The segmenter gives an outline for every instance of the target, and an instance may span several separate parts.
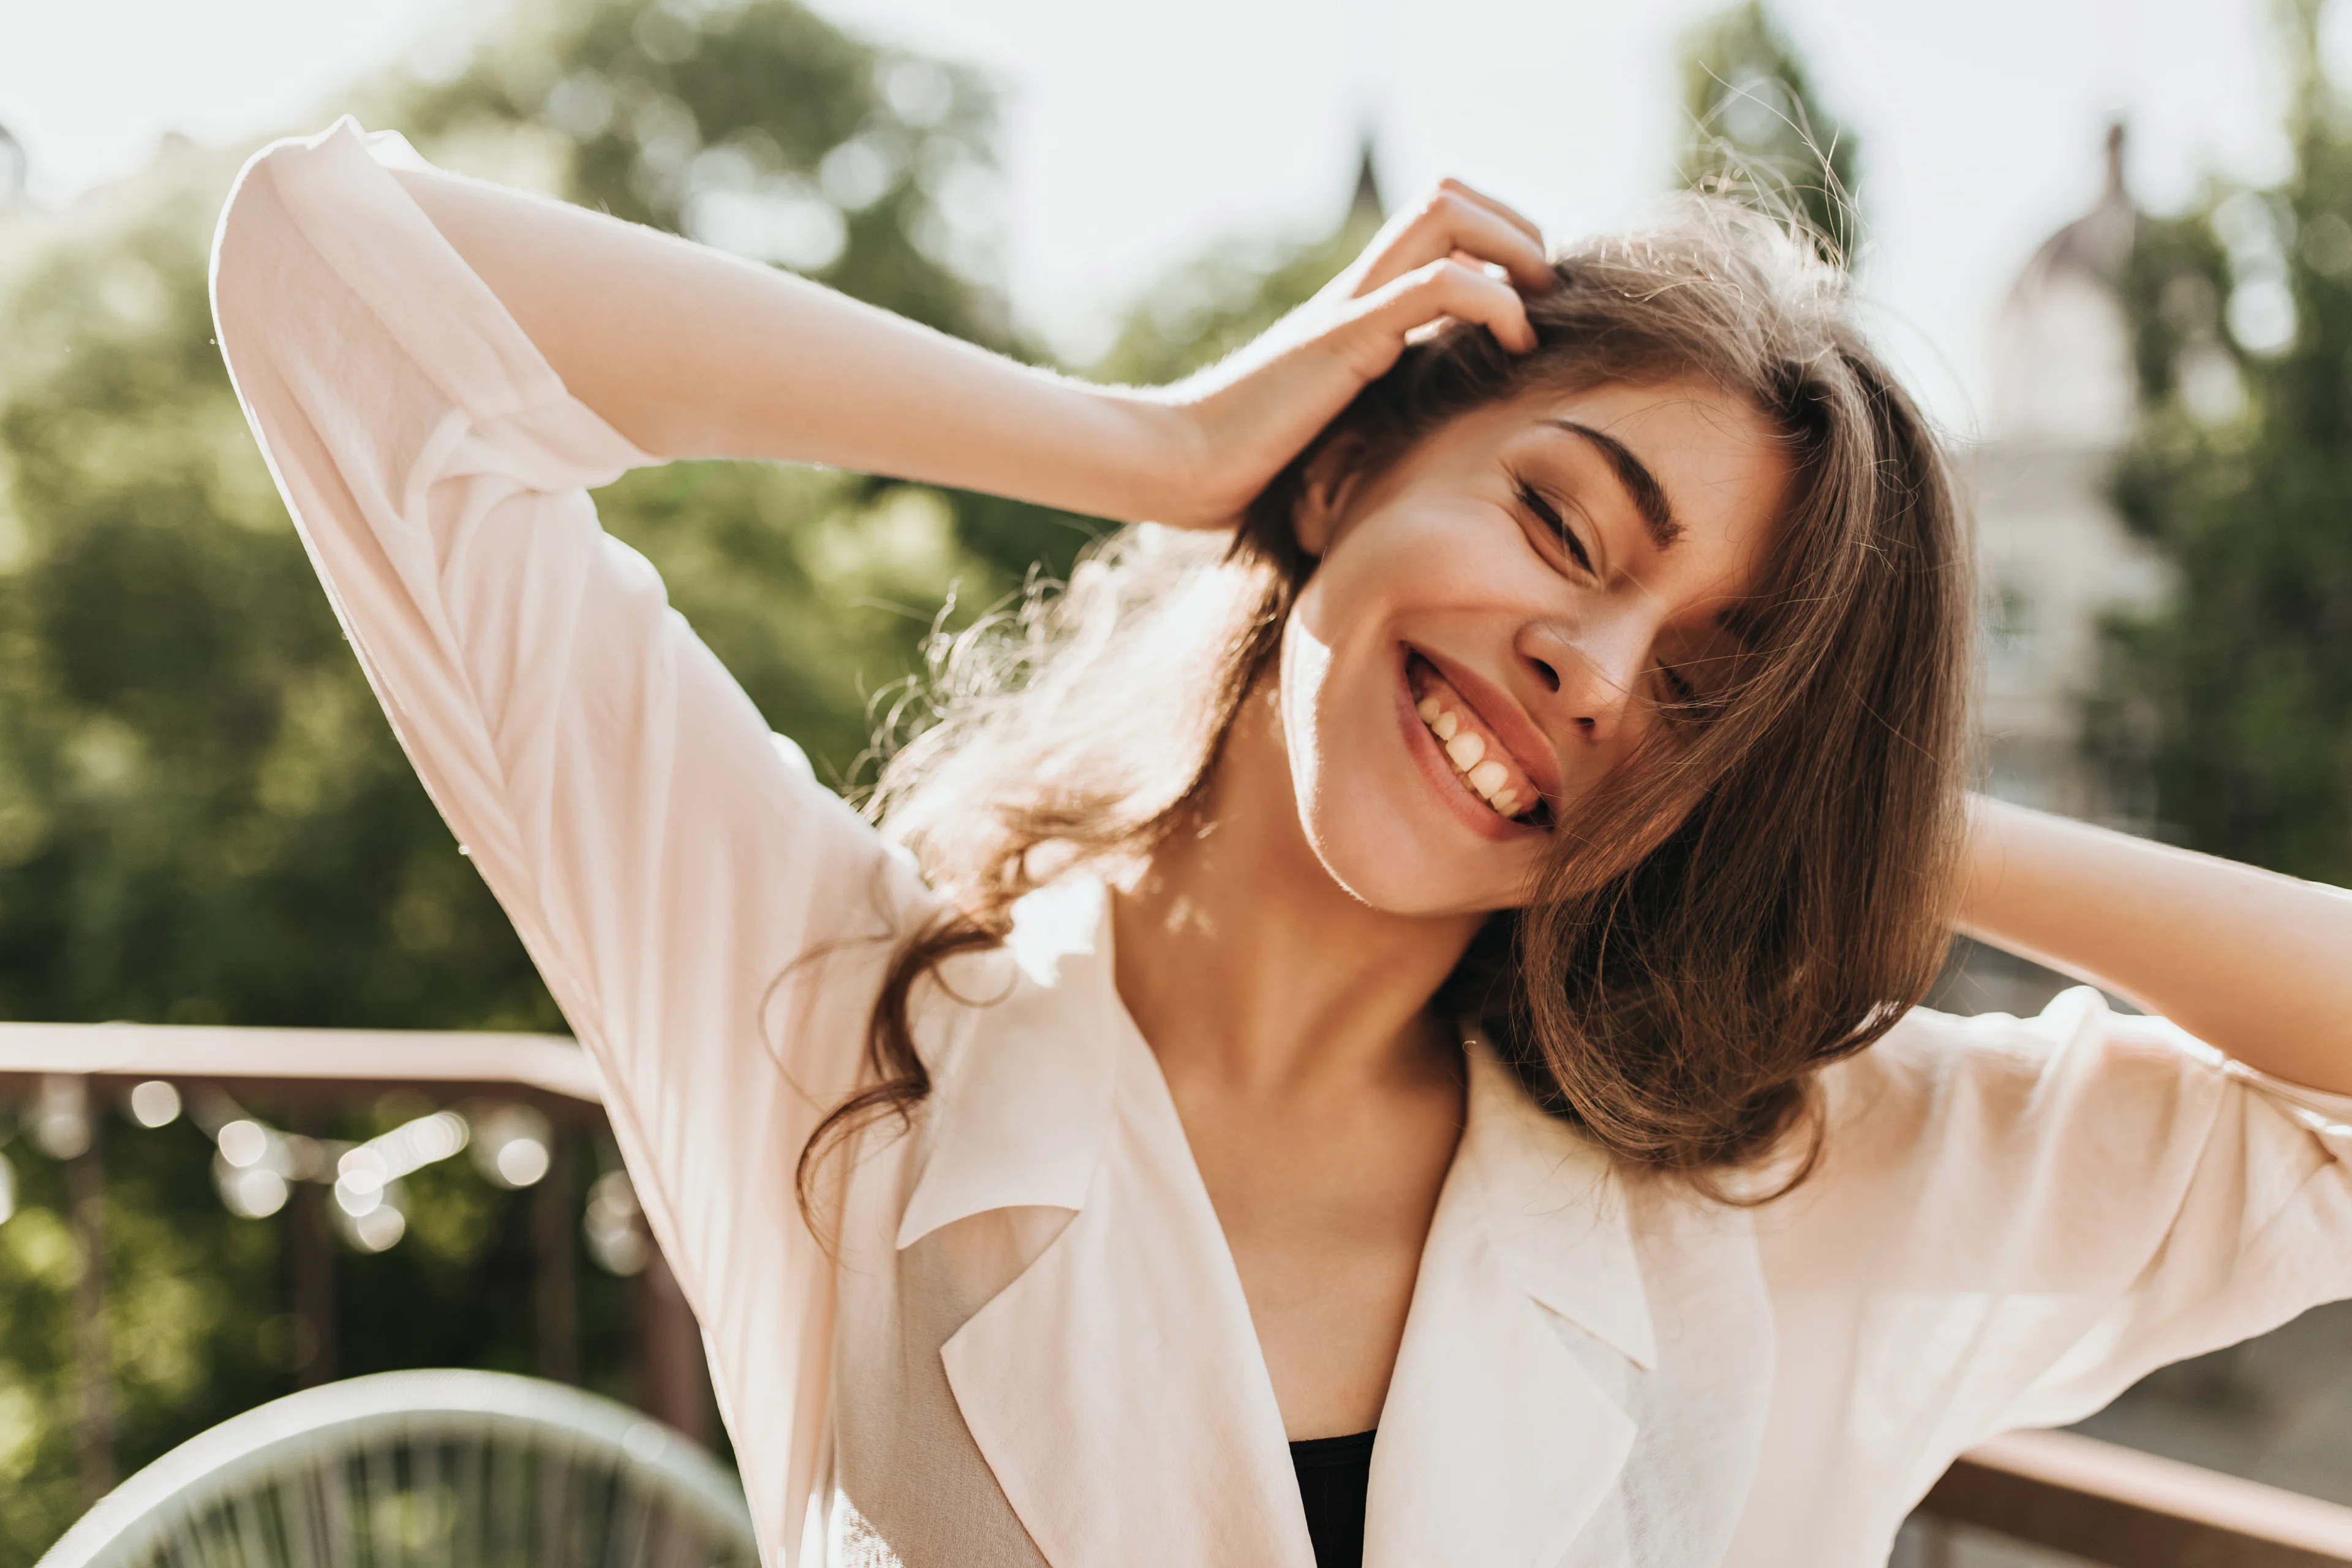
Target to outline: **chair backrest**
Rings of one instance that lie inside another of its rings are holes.
[[[436,1370],[382,1373],[326,1384],[259,1406],[194,1437],[121,1483],[42,1557],[40,1568],[757,1568],[758,1554],[741,1489],[714,1458],[691,1442],[628,1407],[562,1384],[486,1372]]]

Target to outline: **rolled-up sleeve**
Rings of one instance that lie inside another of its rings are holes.
[[[315,138],[267,148],[244,170],[219,226],[212,278],[219,341],[247,413],[347,635],[427,789],[515,925],[603,1079],[612,1121],[654,1226],[705,1327],[747,1485],[772,1559],[784,1555],[820,1464],[830,1337],[830,1274],[794,1204],[793,1163],[818,1118],[857,1081],[871,974],[926,896],[849,808],[790,764],[749,700],[672,609],[649,563],[600,530],[587,490],[648,459],[577,400],[385,166],[415,156],[395,138],[364,138],[346,121]]]
[[[2093,1413],[2152,1369],[2259,1334],[2322,1302],[2352,1296],[2352,1103],[2262,1079],[2159,1019],[2116,1013],[2095,990],[2066,992],[2037,1018],[1911,1014],[1878,1046],[1826,1075],[1826,1151],[1815,1181],[1759,1217],[1759,1236],[1781,1319],[1783,1365],[1794,1402],[1811,1405],[1825,1449],[1910,1464],[1909,1496],[1922,1492],[1954,1455],[2000,1430],[2065,1424]]]

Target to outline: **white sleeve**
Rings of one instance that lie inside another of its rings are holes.
[[[1854,1427],[1906,1434],[1934,1464],[2000,1430],[2065,1424],[2093,1413],[2152,1369],[2263,1332],[2316,1304],[2352,1295],[2352,1102],[2266,1080],[2157,1018],[2116,1014],[2087,986],[2063,994],[2038,1018],[1958,1018],[1916,1011],[1874,1048],[1828,1074],[1828,1145],[1814,1191],[1799,1190],[1784,1216],[1761,1222],[1777,1298],[1793,1307],[1791,1331],[1819,1340],[1803,1357],[1850,1390]]]
[[[383,165],[415,156],[395,138],[362,138],[348,120],[309,141],[276,143],[247,165],[222,218],[213,265],[217,333],[244,407],[345,630],[422,781],[510,918],[603,1079],[611,1119],[658,1238],[698,1314],[769,1559],[792,1551],[821,1457],[831,1334],[832,1276],[793,1202],[793,1162],[817,1119],[858,1081],[867,1010],[889,938],[919,915],[928,895],[847,806],[789,763],[747,697],[673,610],[648,563],[600,530],[587,490],[648,459],[571,395],[516,323]]]

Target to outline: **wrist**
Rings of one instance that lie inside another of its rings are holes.
[[[1182,528],[1223,526],[1231,522],[1231,509],[1221,510],[1212,483],[1215,446],[1202,405],[1175,388],[1104,388],[1104,395],[1114,401],[1129,432],[1118,477],[1126,492],[1120,510],[1122,520],[1152,521]]]

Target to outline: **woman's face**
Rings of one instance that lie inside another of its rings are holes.
[[[1697,380],[1530,394],[1455,419],[1374,480],[1315,490],[1297,520],[1301,542],[1323,559],[1297,597],[1281,650],[1281,719],[1302,826],[1327,870],[1366,904],[1401,915],[1460,914],[1519,905],[1554,831],[1637,748],[1680,743],[1725,686],[1740,643],[1724,618],[1753,582],[1790,477],[1787,455],[1761,416],[1744,402]]]

